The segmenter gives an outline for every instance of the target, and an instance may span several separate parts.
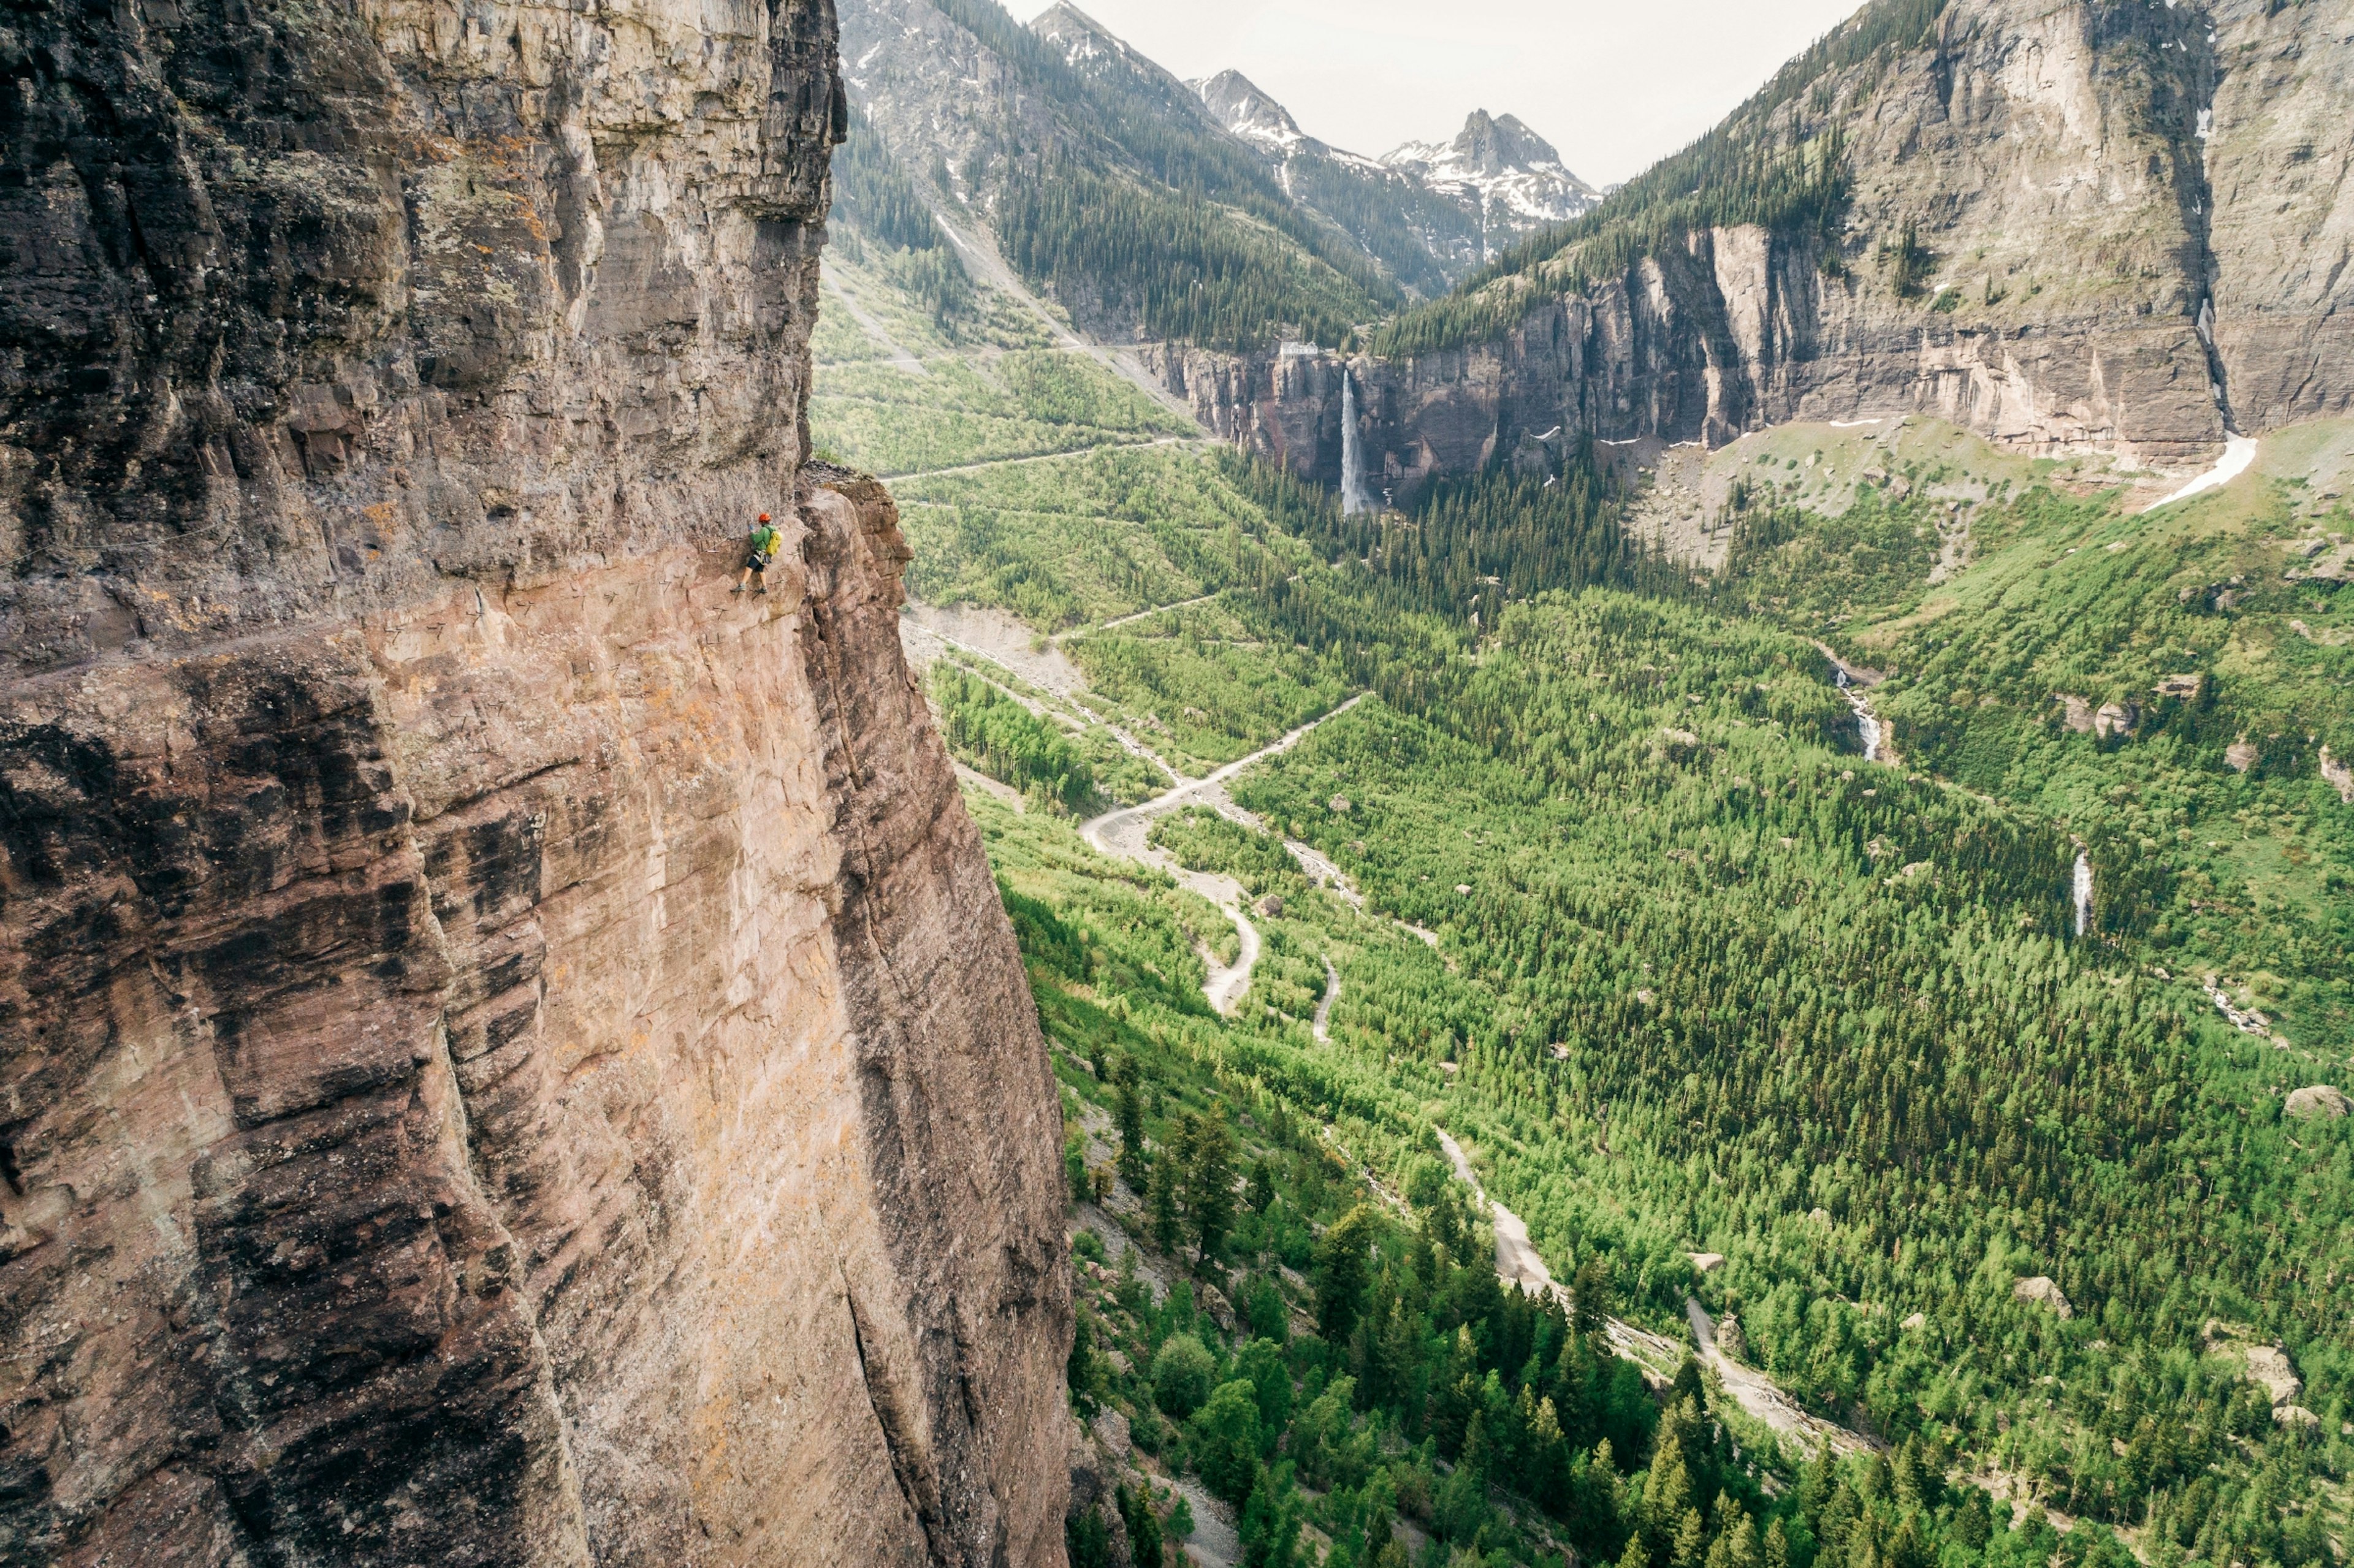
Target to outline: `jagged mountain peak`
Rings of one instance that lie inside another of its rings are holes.
[[[1497,119],[1482,109],[1473,111],[1451,146],[1459,158],[1481,173],[1490,175],[1550,165],[1560,167],[1560,157],[1555,148],[1510,112]]]
[[[1382,157],[1383,164],[1412,174],[1434,185],[1460,187],[1478,195],[1491,214],[1539,221],[1558,221],[1580,215],[1599,200],[1599,193],[1564,166],[1556,148],[1511,113],[1496,116],[1480,108],[1470,112],[1458,134],[1447,143],[1409,142]]]
[[[1152,114],[1173,113],[1191,125],[1205,129],[1211,117],[1193,88],[1079,8],[1063,2],[1040,14],[1027,25],[1033,35],[1059,53],[1071,68],[1098,81],[1125,82],[1127,90],[1142,89],[1153,102]]]
[[[1028,25],[1034,35],[1058,47],[1072,65],[1109,57],[1132,64],[1150,63],[1110,30],[1066,0],[1037,15]]]
[[[1235,69],[1228,69],[1210,78],[1187,84],[1200,96],[1207,109],[1230,133],[1278,157],[1297,151],[1321,151],[1325,145],[1303,132],[1287,108]]]

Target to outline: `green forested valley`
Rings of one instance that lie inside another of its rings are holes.
[[[944,328],[873,241],[838,276],[888,344],[829,304],[811,420],[822,449],[891,473],[911,546],[909,634],[1024,953],[1064,1091],[1080,1330],[1071,1397],[1118,1474],[1105,1508],[1073,1519],[1072,1558],[1288,1565],[1617,1564],[1618,1568],[2021,1568],[2059,1563],[2305,1567],[2343,1561],[2354,1426],[2354,619],[2328,564],[2346,555],[2348,427],[2287,431],[2232,486],[2145,515],[2100,466],[2014,461],[1934,422],[1777,429],[1708,456],[1723,492],[1713,565],[1669,558],[1636,523],[1656,480],[1576,451],[1553,486],[1492,474],[1440,486],[1411,514],[1345,518],[1323,493],[1191,440],[1185,422],[985,288]],[[1557,1290],[1500,1281],[1516,1215]],[[1110,813],[1240,762],[1238,771],[1127,829]],[[1868,760],[1855,694],[1882,731]]]

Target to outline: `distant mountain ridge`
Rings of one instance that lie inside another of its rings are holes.
[[[1259,151],[1225,133],[1192,90],[1071,6],[1055,6],[1024,27],[991,0],[843,0],[844,79],[854,104],[913,189],[955,228],[986,234],[1013,270],[1064,308],[1079,325],[1108,341],[1178,341],[1238,350],[1287,336],[1334,345],[1408,301],[1392,273],[1345,232],[1296,202]]]
[[[1361,450],[1395,495],[1501,461],[1542,470],[1551,437],[1581,430],[1630,451],[1686,442],[1715,447],[1771,425],[1934,414],[2039,458],[2102,451],[2167,470],[2211,461],[2225,440],[2354,411],[2354,203],[2344,127],[2354,122],[2354,49],[2340,5],[2108,5],[2062,0],[1874,0],[1788,63],[1715,128],[1566,222],[1546,226],[1490,260],[1446,298],[1414,305],[1363,337],[1350,366]],[[1330,485],[1339,479],[1337,375],[1262,361],[1241,370],[1172,358],[1167,376],[1208,427]],[[1509,159],[1511,137],[1469,138],[1453,162],[1469,172]]]
[[[1286,338],[1332,345],[1410,302],[1439,298],[1500,251],[1580,211],[1591,194],[1520,121],[1475,114],[1458,141],[1426,160],[1440,175],[1337,148],[1307,132],[1285,106],[1235,70],[1186,83],[1073,5],[1055,5],[1023,26],[990,0],[840,0],[846,81],[863,119],[862,177],[903,175],[907,186],[988,229],[1012,266],[1102,336],[1252,352]]]
[[[1362,450],[1395,494],[1502,460],[1535,463],[1550,432],[1585,430],[1611,442],[1721,443],[1768,424],[1929,411],[2038,456],[2109,450],[2159,467],[2205,460],[2224,438],[2354,408],[2354,185],[2343,151],[2354,98],[2342,6],[2225,0],[2205,10],[2043,0],[1875,0],[1794,58],[1708,134],[1573,217],[1542,217],[1596,196],[1524,123],[1480,113],[1454,140],[1367,161],[1317,140],[1273,97],[1231,71],[1189,88],[1066,5],[1025,30],[987,0],[844,0],[851,88],[903,160],[996,233],[1012,263],[1090,326],[1151,347],[1156,372],[1210,429],[1328,482],[1338,473],[1341,394],[1354,388]],[[1339,360],[1276,353],[1286,339],[1357,351],[1345,384]],[[1490,242],[1503,218],[1527,226],[1509,246]]]
[[[1486,430],[1479,446],[1433,453],[1449,470],[1560,424],[1614,439],[1723,441],[1765,424],[1925,410],[1957,420],[2013,449],[2041,454],[2115,449],[2158,465],[2201,460],[2224,439],[2354,408],[2354,185],[2348,181],[2344,128],[2354,122],[2354,41],[2344,37],[2344,7],[2229,2],[2205,9],[1994,0],[1876,0],[1795,58],[1710,133],[1628,183],[1590,214],[1525,242],[1451,296],[1386,323],[1369,342],[1412,390],[1399,412],[1405,426]]]
[[[1239,72],[1232,69],[1191,84],[1225,131],[1263,152],[1286,172],[1287,190],[1313,206],[1314,195],[1302,196],[1294,164],[1331,165],[1325,183],[1349,178],[1388,187],[1402,217],[1419,221],[1421,240],[1450,287],[1477,265],[1548,226],[1577,217],[1597,204],[1601,195],[1568,170],[1553,146],[1515,117],[1474,111],[1457,137],[1448,143],[1407,143],[1377,159],[1341,150],[1305,132],[1286,107]],[[1359,240],[1383,258],[1411,289],[1416,282],[1366,234]],[[1457,209],[1460,221],[1439,219],[1440,203]]]
[[[1298,150],[1330,154],[1330,145],[1305,133],[1286,108],[1237,70],[1230,69],[1210,78],[1188,82],[1214,117],[1231,133],[1274,156],[1286,156]]]

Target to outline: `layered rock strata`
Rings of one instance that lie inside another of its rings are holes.
[[[1757,143],[1819,158],[1834,132],[1851,182],[1837,232],[1704,228],[1572,289],[1540,270],[1527,281],[1511,326],[1461,348],[1355,365],[1371,460],[1402,483],[1512,456],[1556,428],[1617,441],[1719,442],[1766,424],[1924,411],[1956,420],[2011,449],[2038,455],[2102,448],[2161,466],[2203,461],[2231,427],[2250,434],[2354,407],[2354,152],[2341,130],[2354,120],[2354,44],[2343,5],[2097,5],[2076,0],[1951,0],[1927,40],[1828,74],[1742,130]],[[1299,440],[1337,418],[1337,376],[1281,359],[1171,352],[1159,364],[1208,426],[1302,472],[1337,481],[1338,440]],[[1897,265],[1908,230],[1917,248],[1908,267]]]
[[[843,115],[827,0],[597,13],[415,5],[294,13],[194,3],[33,15],[0,45],[14,94],[0,130],[0,542],[11,568],[0,584],[0,1559],[24,1563],[1059,1563],[1069,1456],[1058,1103],[1009,927],[896,640],[904,545],[879,486],[800,464],[828,152]],[[731,595],[743,526],[767,508],[788,535],[766,596]]]

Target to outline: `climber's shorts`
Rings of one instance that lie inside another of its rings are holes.
[[[774,556],[764,556],[756,552],[749,555],[745,563],[745,567],[754,572],[765,574]]]

